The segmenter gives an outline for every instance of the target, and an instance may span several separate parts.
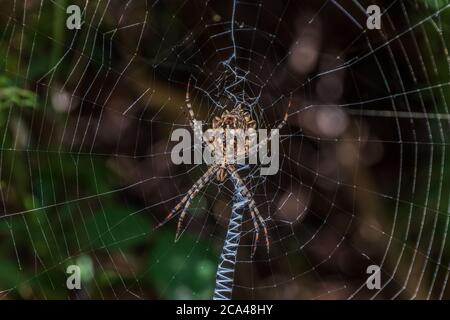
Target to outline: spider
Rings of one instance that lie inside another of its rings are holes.
[[[258,209],[251,193],[246,186],[239,174],[236,167],[228,157],[228,154],[224,155],[223,140],[211,137],[207,147],[212,148],[212,154],[220,150],[221,154],[220,161],[210,165],[206,172],[195,182],[182,199],[170,212],[167,216],[156,228],[158,228],[174,217],[177,212],[181,211],[177,226],[175,241],[179,239],[183,220],[192,201],[197,194],[209,183],[215,178],[216,182],[223,183],[229,176],[234,182],[236,187],[242,189],[242,196],[246,198],[248,205],[255,232],[254,244],[252,251],[252,256],[254,255],[259,238],[260,230],[260,226],[264,230],[265,242],[268,255],[270,243],[267,226]],[[212,122],[212,129],[240,129],[255,133],[256,123],[251,117],[250,113],[243,110],[242,105],[239,104],[231,110],[225,110],[220,117],[216,116]],[[191,127],[196,135],[202,137],[202,132],[194,124],[196,120],[190,99],[190,79],[189,79],[186,92],[186,105],[188,112]],[[291,99],[282,121],[276,128],[279,130],[284,127],[287,121],[289,109],[291,105]],[[239,157],[248,157],[250,151],[247,138],[246,136],[244,154],[235,154]],[[259,143],[259,145],[267,143],[271,136]]]

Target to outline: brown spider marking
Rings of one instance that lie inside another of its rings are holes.
[[[175,206],[161,223],[159,223],[155,229],[161,226],[174,217],[179,210],[182,209],[177,225],[175,241],[179,240],[182,223],[192,200],[214,177],[219,183],[223,183],[228,177],[232,178],[236,186],[242,190],[242,194],[247,200],[248,205],[255,232],[255,236],[251,256],[254,256],[259,239],[260,227],[262,227],[265,237],[267,252],[269,254],[270,243],[267,226],[258,209],[251,193],[248,189],[238,173],[236,168],[225,155],[220,163],[210,165],[207,171],[194,184],[188,191],[181,201]],[[225,110],[220,117],[216,116],[212,122],[212,129],[242,129],[243,131],[256,129],[256,123],[251,117],[250,113],[243,110],[242,106],[240,105],[231,110]],[[196,121],[190,100],[190,78],[189,80],[186,93],[186,107],[187,107],[191,126],[194,131],[194,134],[202,136],[202,133],[198,131],[194,123]],[[226,154],[223,149],[223,142],[226,137],[216,140],[214,137],[208,141],[212,147],[212,153],[220,150],[222,154]],[[288,108],[281,123],[276,128],[280,129],[286,124],[291,103],[289,100]],[[249,149],[248,140],[246,140],[244,155],[236,155],[241,156],[248,157]],[[259,143],[259,145],[267,143],[270,137]]]

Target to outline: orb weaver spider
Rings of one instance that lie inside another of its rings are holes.
[[[236,187],[240,189],[243,197],[246,198],[254,227],[255,233],[255,237],[251,256],[254,256],[259,238],[260,230],[261,226],[264,233],[267,252],[269,254],[270,241],[267,226],[258,209],[251,193],[240,176],[236,167],[226,154],[220,158],[223,159],[218,163],[211,164],[205,173],[195,182],[182,199],[170,212],[163,221],[158,224],[156,228],[158,228],[170,220],[181,210],[181,213],[177,225],[175,241],[178,241],[183,221],[190,205],[195,196],[214,178],[217,182],[222,183],[230,176],[234,182]],[[236,129],[247,130],[255,132],[256,126],[256,122],[252,118],[249,112],[243,110],[242,105],[239,104],[231,110],[225,110],[220,117],[216,116],[212,122],[212,129]],[[202,138],[202,132],[195,124],[196,121],[190,98],[190,78],[188,82],[185,101],[189,117],[190,125],[195,135]],[[219,139],[210,138],[208,147],[212,147],[212,153],[224,147]],[[286,125],[288,114],[291,104],[291,98],[287,109],[281,122],[275,129],[279,130]],[[238,154],[237,157],[248,157],[250,150],[247,139],[243,154]],[[271,136],[260,142],[256,147],[266,143],[272,138],[273,130]]]

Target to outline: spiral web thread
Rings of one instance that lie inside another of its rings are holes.
[[[233,198],[233,203],[231,215],[224,243],[221,255],[220,256],[216,277],[216,282],[213,299],[216,300],[230,300],[232,296],[232,292],[237,255],[241,236],[241,226],[243,218],[243,212],[248,204],[248,199],[242,196],[242,187],[235,186],[235,192]]]

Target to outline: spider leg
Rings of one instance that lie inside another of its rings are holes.
[[[253,199],[251,199],[249,206],[250,210],[255,212],[255,214],[259,220],[261,224],[264,231],[265,237],[266,242],[267,254],[269,254],[269,249],[270,243],[267,226],[266,223],[260,214]]]
[[[195,120],[195,116],[193,111],[191,102],[190,101],[190,90],[191,76],[188,81],[186,95],[185,100],[189,115],[191,121],[193,121]]]
[[[156,229],[160,227],[166,223],[173,218],[176,213],[183,207],[182,217],[184,218],[185,211],[187,211],[187,208],[192,200],[197,194],[209,181],[215,174],[218,169],[216,166],[211,166],[205,173],[202,177],[198,179],[195,183],[188,191],[181,201],[173,208],[163,221],[158,224],[155,228]]]
[[[286,111],[283,117],[283,119],[281,123],[277,126],[277,129],[280,130],[286,125],[288,117],[289,117],[289,111],[291,107],[292,97],[292,93],[291,95],[288,104],[288,106]]]
[[[183,221],[192,200],[195,196],[200,190],[201,189],[197,189],[195,192],[195,195],[192,196],[192,198],[188,199],[183,209],[177,224],[177,228],[175,238],[176,243],[178,241],[180,237],[180,233]]]
[[[163,221],[158,224],[155,228],[156,229],[160,227],[166,223],[173,218],[174,215],[188,202],[191,197],[195,197],[197,190],[198,189],[196,184],[194,184],[188,191],[181,201],[173,208]]]
[[[195,116],[190,98],[190,88],[192,76],[190,76],[188,81],[185,99],[186,106],[188,110],[188,113],[190,125],[193,131],[195,136],[201,143],[204,147],[211,151],[211,149],[209,145],[204,143],[203,139],[203,135],[202,128],[195,124],[196,121]]]
[[[292,95],[291,96],[289,100],[288,107],[283,117],[283,120],[274,128],[278,130],[279,131],[280,130],[286,125],[288,117],[289,117],[289,111],[291,107]],[[262,144],[263,145],[267,144],[269,140],[273,140],[272,139],[275,134],[275,130],[271,130],[271,132],[270,136],[266,138],[262,141],[252,147],[249,151],[249,153],[257,152],[259,146],[260,148]]]
[[[192,77],[190,77],[188,81],[186,93],[185,101],[188,112],[190,123],[192,129],[197,138],[199,138],[201,142],[202,140],[203,134],[202,136],[201,128],[198,128],[195,124],[195,120],[196,122],[195,116],[190,99],[190,86]]]
[[[255,227],[255,242],[252,251],[252,257],[254,256],[256,249],[256,245],[259,239],[259,233],[260,227],[259,229],[258,220],[261,225],[263,229],[265,235],[267,251],[269,255],[269,248],[270,244],[267,226],[264,220],[260,214],[258,210],[250,192],[239,175],[234,166],[229,166],[230,174],[233,178],[238,186],[242,191],[242,195],[248,200],[248,204],[253,223]]]
[[[264,220],[259,213],[259,212],[253,199],[251,196],[250,192],[240,178],[239,179],[240,181],[243,186],[243,190],[246,190],[248,195],[249,201],[249,208],[250,210],[255,212],[255,214],[263,228],[265,234],[267,250],[267,253],[269,253],[269,247],[270,243],[268,233],[267,226]],[[276,128],[276,129],[280,130],[286,125],[288,117],[289,117],[289,111],[291,107],[292,99],[292,93],[291,95],[288,104],[287,110],[286,111],[281,122]],[[267,138],[258,144],[257,146],[260,146],[262,144],[267,144],[268,140],[272,140],[272,138],[275,133],[274,131],[271,131],[271,134],[269,138]]]
[[[247,188],[247,193],[243,195],[249,200],[249,206],[250,212],[252,216],[256,216],[260,223],[263,229],[265,237],[266,243],[267,252],[269,255],[269,248],[270,244],[267,226],[264,220],[260,214],[252,197],[250,193]],[[256,246],[255,246],[251,256],[253,256],[256,250]],[[258,234],[255,235],[257,235],[256,240],[256,244],[258,239]]]

